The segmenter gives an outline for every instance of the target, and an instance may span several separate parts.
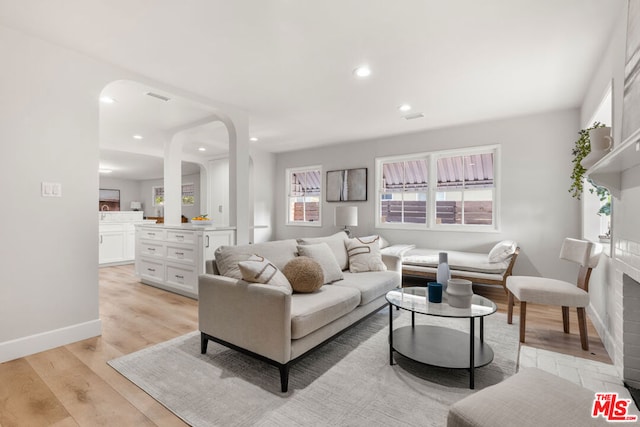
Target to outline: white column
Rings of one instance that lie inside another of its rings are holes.
[[[231,224],[236,226],[236,240],[237,244],[246,244],[250,242],[250,205],[249,182],[249,130],[247,117],[243,114],[234,114],[230,116],[232,123],[227,125],[229,132],[229,195],[230,209],[229,216]]]
[[[164,150],[164,223],[168,225],[180,225],[182,212],[182,186],[181,159],[182,155],[181,144],[175,136],[171,135],[166,138]]]

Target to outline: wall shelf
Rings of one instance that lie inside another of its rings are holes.
[[[621,187],[621,178],[622,172],[636,166],[640,165],[640,129],[638,129],[620,145],[616,147],[586,171],[586,175],[599,185],[607,188],[614,197],[619,198]]]

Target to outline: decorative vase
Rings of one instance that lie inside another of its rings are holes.
[[[428,283],[428,301],[431,303],[441,303],[442,301],[442,284],[435,282],[432,282]]]
[[[471,281],[463,279],[449,279],[447,288],[446,290],[448,302],[451,307],[462,308],[469,308],[471,305],[471,299],[473,294]]]
[[[613,140],[611,136],[611,128],[609,127],[592,128],[589,132],[589,139],[591,150],[589,154],[581,161],[581,165],[587,170],[605,156],[611,149],[613,144]]]
[[[445,252],[439,252],[439,260],[436,275],[436,282],[441,283],[444,291],[446,291],[447,287],[448,281],[451,278],[449,265],[448,264],[448,254]]]

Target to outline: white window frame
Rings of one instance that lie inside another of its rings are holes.
[[[323,174],[322,166],[318,165],[314,165],[312,166],[290,168],[286,168],[285,173],[286,174],[285,181],[285,224],[288,226],[322,227],[322,215],[324,195]],[[308,172],[311,171],[318,171],[320,177],[319,182],[320,190],[318,212],[318,221],[291,221],[289,215],[290,197],[291,179],[292,173]]]
[[[420,230],[477,232],[494,233],[500,231],[501,215],[501,148],[500,144],[488,145],[429,152],[425,152],[376,158],[375,163],[376,167],[375,174],[375,228],[390,229],[397,229]],[[494,157],[493,220],[491,225],[463,224],[437,224],[436,217],[437,169],[437,159],[441,157],[464,156],[490,152],[494,152]],[[428,184],[429,188],[427,202],[427,219],[426,224],[396,223],[384,223],[380,219],[382,187],[382,163],[416,160],[426,158],[428,162]]]
[[[196,190],[194,183],[185,183],[181,185],[181,206],[195,206]],[[159,186],[152,186],[152,206],[156,207],[159,206],[164,206],[164,186],[163,185]],[[163,195],[163,203],[156,203],[156,189],[162,189]],[[184,199],[185,195],[192,195],[194,198],[194,203],[184,203]],[[192,186],[193,188],[193,194],[189,193],[190,194],[185,194],[185,187]]]

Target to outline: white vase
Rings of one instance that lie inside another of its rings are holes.
[[[441,284],[444,292],[446,291],[449,279],[451,278],[449,265],[448,264],[448,254],[445,252],[439,252],[439,261],[436,274],[436,281]]]
[[[469,308],[471,305],[471,299],[473,294],[471,281],[463,279],[449,279],[446,292],[447,294],[448,303],[451,307],[462,308]]]
[[[589,154],[581,161],[581,165],[587,170],[605,156],[611,149],[613,144],[613,140],[611,136],[611,127],[601,127],[599,128],[591,129],[589,132],[589,138],[591,150]]]

